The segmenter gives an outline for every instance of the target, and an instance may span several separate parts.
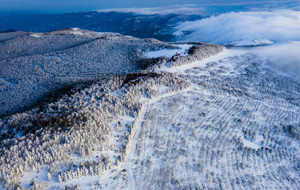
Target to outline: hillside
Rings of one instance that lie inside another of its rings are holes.
[[[1,116],[21,111],[25,108],[30,108],[44,97],[50,96],[54,93],[61,89],[68,88],[81,81],[85,81],[108,76],[113,76],[138,71],[142,66],[137,64],[137,60],[142,56],[142,52],[170,47],[168,44],[152,39],[139,39],[114,33],[98,33],[75,28],[60,30],[48,33],[27,33],[23,32],[3,33],[0,36],[4,40],[0,44],[0,111]]]
[[[15,111],[11,105],[18,105],[21,112],[1,118],[0,180],[4,188],[15,189],[193,189],[300,189],[299,156],[300,80],[272,68],[272,60],[266,59],[246,48],[228,49],[218,45],[199,43],[166,43],[151,39],[140,39],[113,33],[96,33],[79,29],[65,29],[49,33],[31,33],[19,35],[1,43],[3,53],[0,61],[2,82],[1,100],[9,105],[1,107],[3,113]],[[47,93],[54,94],[51,98],[25,110],[21,108],[26,96],[28,102],[36,101]],[[60,95],[52,93],[58,90]]]
[[[100,12],[95,11],[91,12],[74,13],[64,14],[25,14],[17,13],[0,16],[1,21],[0,24],[0,31],[4,31],[10,29],[21,31],[42,32],[49,32],[63,28],[72,28],[76,27],[98,32],[114,32],[141,38],[154,38],[165,41],[170,41],[174,40],[174,36],[172,33],[172,28],[185,21],[192,21],[200,19],[204,17],[197,15],[167,14],[159,14],[147,15],[131,13],[113,12]]]

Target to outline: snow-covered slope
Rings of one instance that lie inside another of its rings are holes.
[[[150,106],[146,113],[137,144],[138,144],[133,160],[136,183],[136,189],[264,189],[299,188],[299,132],[300,102],[299,79],[295,79],[290,76],[282,75],[266,65],[263,59],[254,54],[239,50],[228,50],[215,57],[197,63],[171,68],[163,68],[162,70],[174,73],[191,85],[189,89],[168,97],[163,97]]]
[[[76,83],[102,77],[119,75],[140,70],[140,66],[136,63],[139,57],[142,57],[144,52],[166,48],[176,48],[171,45],[152,39],[139,39],[114,33],[101,33],[78,29],[65,29],[47,33],[27,33],[21,35],[13,33],[5,33],[0,35],[8,39],[0,43],[0,116],[18,112],[31,107],[46,96],[50,96],[57,91],[67,87],[71,87]]]
[[[4,15],[5,16],[0,15],[1,20],[0,25],[0,31],[4,31],[8,29],[37,32],[48,32],[64,28],[69,28],[78,27],[80,28],[98,32],[111,32],[120,33],[140,38],[154,38],[165,41],[173,40],[174,36],[172,34],[173,29],[172,28],[185,21],[195,21],[204,17],[200,15],[183,14],[179,12],[170,12],[167,14],[157,14],[153,12],[150,14],[127,12],[118,12],[118,10],[112,10],[110,11],[98,11],[74,13],[62,14],[29,14],[15,13]],[[178,7],[177,10],[182,9],[182,7]]]
[[[196,43],[186,53],[158,58],[152,57],[166,51],[167,44],[159,45],[163,52],[147,53],[148,57],[138,58],[137,64],[141,64],[145,70],[122,75],[90,80],[85,83],[79,83],[61,98],[26,112],[15,114],[0,120],[1,135],[0,162],[0,176],[2,188],[61,189],[224,189],[300,189],[299,163],[300,147],[299,139],[300,99],[300,80],[277,70],[272,64],[273,60],[247,48],[229,49],[216,45]]]

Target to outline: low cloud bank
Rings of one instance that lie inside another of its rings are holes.
[[[299,79],[300,79],[300,42],[294,42],[283,43],[269,46],[259,47],[248,50],[258,55],[266,60],[268,65],[271,66],[284,73],[293,75]]]
[[[182,23],[176,27],[176,32],[174,33],[178,38],[179,40],[186,41],[196,41],[220,44],[225,44],[229,42],[233,42],[243,40],[266,39],[276,42],[275,44],[266,46],[251,48],[247,48],[248,51],[257,55],[267,61],[267,64],[280,72],[293,75],[300,80],[300,11],[286,10],[280,11],[269,11],[228,13],[210,17],[202,20]]]
[[[288,40],[296,41],[300,41],[300,11],[284,10],[283,11],[261,12],[240,12],[236,13],[234,12],[211,17],[197,21],[185,22],[176,27],[176,30],[173,34],[183,41],[199,41],[219,44],[223,44],[234,41],[260,39],[268,39],[277,42],[290,41]]]
[[[99,8],[98,12],[109,12],[114,11],[119,12],[141,14],[145,15],[160,14],[175,14],[192,15],[196,15],[207,16],[214,15],[231,12],[260,11],[283,10],[283,9],[296,10],[300,10],[300,3],[296,0],[274,1],[275,0],[259,1],[260,0],[254,1],[237,1],[231,0],[233,1],[228,1],[224,2],[220,1],[200,2],[192,2],[190,1],[186,3],[194,3],[192,4],[181,4],[185,2],[176,1],[172,3],[173,5],[158,7],[144,7],[122,8],[100,9]],[[138,4],[135,5],[139,6]]]
[[[160,14],[175,14],[194,15],[200,15],[204,14],[206,8],[197,6],[197,5],[192,4],[190,5],[178,5],[162,7],[158,7],[140,8],[118,8],[108,9],[96,10],[99,12],[109,12],[114,11],[118,12],[131,13],[147,15]]]

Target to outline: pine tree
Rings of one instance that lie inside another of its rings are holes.
[[[48,171],[47,176],[48,180],[51,181],[52,177],[52,176]]]
[[[58,181],[61,182],[62,182],[62,180],[61,175],[58,175]]]

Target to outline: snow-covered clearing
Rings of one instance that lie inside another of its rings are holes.
[[[38,34],[31,34],[30,36],[34,37],[39,38],[42,36]]]
[[[63,128],[66,132],[37,136],[33,138],[19,141],[36,149],[28,151],[18,148],[15,154],[27,156],[25,171],[20,178],[21,186],[34,188],[57,189],[67,188],[92,189],[127,189],[131,190],[152,189],[299,189],[300,185],[299,167],[300,143],[300,99],[299,80],[284,72],[276,71],[269,56],[263,57],[256,48],[232,48],[205,60],[173,67],[164,66],[155,71],[110,78],[80,91],[69,97],[65,97],[49,105],[42,114],[33,112],[17,115],[6,123],[10,124],[18,123],[22,126],[29,126],[32,118],[54,119],[53,123],[47,124],[51,127],[58,127],[54,124],[73,125],[71,129]],[[20,173],[22,166],[13,172]],[[12,178],[12,182],[18,179]]]
[[[203,67],[207,65],[207,63],[218,61],[229,57],[238,56],[246,53],[246,51],[242,49],[238,49],[230,50],[227,49],[217,55],[213,56],[210,57],[201,61],[194,62],[189,64],[183,65],[176,67],[171,67],[171,68],[167,66],[159,69],[158,71],[164,71],[179,74],[184,74],[185,71],[189,69],[191,69],[195,67]],[[226,65],[230,67],[232,65],[229,63]]]
[[[152,104],[145,116],[143,125],[140,132],[133,168],[137,189],[185,189],[189,188],[204,189],[274,189],[288,187],[292,189],[299,187],[299,179],[297,162],[300,149],[290,145],[295,143],[300,144],[297,140],[291,137],[294,133],[294,127],[299,127],[300,110],[299,105],[299,99],[290,100],[285,98],[289,96],[296,98],[300,92],[293,87],[300,82],[285,75],[281,75],[265,65],[266,60],[244,50],[234,49],[203,61],[175,68],[162,68],[161,70],[175,73],[191,83],[192,89],[184,93],[179,93],[167,98],[163,98]],[[292,129],[285,129],[289,125],[293,125]]]
[[[244,146],[252,149],[255,149],[256,151],[260,148],[262,147],[254,143],[247,140],[243,139],[243,142]]]

